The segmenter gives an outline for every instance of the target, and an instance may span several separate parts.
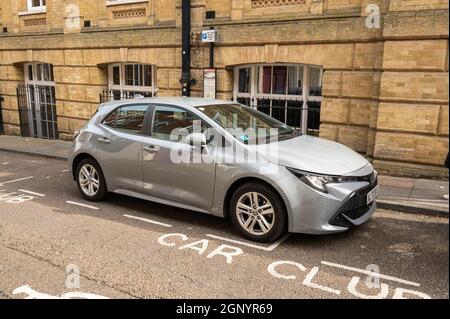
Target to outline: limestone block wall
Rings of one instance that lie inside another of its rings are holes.
[[[391,1],[390,8],[384,27],[384,43],[383,70],[381,78],[378,115],[374,154],[374,163],[382,172],[399,175],[416,176],[445,176],[446,171],[442,166],[449,149],[448,130],[449,87],[448,60],[448,1]],[[408,10],[415,10],[416,14],[404,14]],[[437,8],[446,10],[433,10]]]

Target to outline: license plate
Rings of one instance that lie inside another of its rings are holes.
[[[379,194],[379,186],[377,185],[374,189],[367,194],[367,205],[371,204],[377,197]]]

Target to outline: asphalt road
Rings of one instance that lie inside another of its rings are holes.
[[[79,194],[64,161],[10,153],[0,151],[0,298],[55,297],[160,298],[368,298],[418,297],[448,298],[449,268],[448,219],[419,216],[379,210],[368,223],[343,234],[327,236],[314,236],[293,234],[271,246],[251,243],[239,237],[228,220],[117,195],[110,195],[108,201],[94,204],[84,201]]]

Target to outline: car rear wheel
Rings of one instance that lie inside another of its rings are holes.
[[[287,226],[287,221],[285,209],[282,201],[279,195],[269,187],[263,184],[255,183],[247,183],[239,187],[232,196],[230,206],[230,216],[235,227],[242,235],[251,240],[261,242],[269,242],[277,239],[286,232]]]
[[[102,200],[105,198],[107,191],[106,183],[101,169],[96,161],[90,158],[85,158],[87,159],[82,160],[77,167],[76,174],[76,179],[78,188],[82,196],[86,199],[90,201],[97,202]]]

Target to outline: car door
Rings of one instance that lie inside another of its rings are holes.
[[[94,138],[96,145],[96,155],[101,165],[110,190],[121,189],[136,191],[141,192],[143,187],[142,170],[142,148],[145,140],[144,135],[148,130],[148,104],[129,104],[118,107],[105,117],[99,126],[99,131]]]
[[[184,109],[179,107],[164,105],[154,105],[150,122],[151,128],[151,136],[145,138],[145,144],[143,150],[143,163],[144,191],[151,195],[202,208],[208,208],[212,205],[215,175],[215,159],[217,151],[213,143],[209,143],[206,148],[202,148],[189,145],[184,142],[184,137],[194,130],[194,123],[204,130],[206,125],[199,117]],[[189,159],[185,157],[183,161],[181,154],[188,155]]]

